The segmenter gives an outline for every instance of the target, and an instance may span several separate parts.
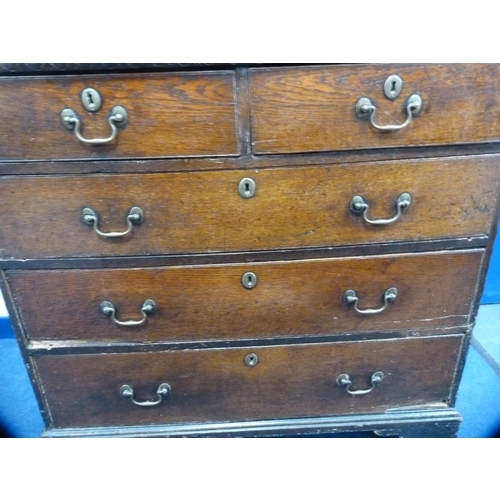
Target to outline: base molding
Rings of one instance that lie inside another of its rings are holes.
[[[272,437],[318,436],[349,433],[372,432],[381,437],[397,436],[402,437],[456,437],[462,419],[458,411],[452,408],[444,409],[396,410],[378,414],[360,415],[347,415],[334,417],[302,418],[241,422],[227,422],[142,426],[47,429],[42,433],[42,437],[67,437],[71,438],[84,437],[104,438],[119,437],[127,438],[138,437]]]

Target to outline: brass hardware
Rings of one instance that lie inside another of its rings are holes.
[[[242,286],[248,289],[252,289],[257,285],[258,281],[258,279],[255,273],[251,272],[248,272],[244,273],[241,279]]]
[[[396,209],[396,213],[391,219],[382,219],[372,220],[368,218],[369,205],[363,197],[358,195],[353,197],[350,202],[350,211],[355,215],[362,215],[364,220],[371,225],[385,225],[390,224],[398,220],[406,209],[409,208],[412,202],[412,196],[408,193],[402,193],[397,199],[395,203]]]
[[[146,299],[143,304],[141,308],[142,318],[139,320],[135,320],[121,321],[116,319],[116,308],[112,302],[108,301],[102,301],[100,304],[100,310],[105,316],[110,316],[113,322],[118,325],[123,326],[138,326],[142,325],[146,322],[147,316],[153,314],[156,310],[156,303],[151,299]]]
[[[364,390],[350,390],[350,386],[353,385],[349,374],[341,374],[337,377],[336,381],[337,385],[341,387],[345,387],[347,393],[354,396],[367,394],[373,391],[376,386],[380,385],[383,381],[385,377],[384,373],[381,371],[376,371],[371,377],[371,388]]]
[[[83,208],[81,213],[83,222],[87,225],[92,226],[95,232],[100,236],[109,238],[122,237],[127,236],[132,230],[134,225],[140,225],[144,220],[144,215],[142,210],[138,207],[132,207],[129,212],[126,219],[127,223],[127,230],[123,232],[111,232],[105,233],[100,231],[98,227],[99,221],[99,216],[92,208]]]
[[[81,100],[84,107],[87,111],[92,112],[98,112],[102,105],[102,99],[98,91],[92,88],[87,88],[82,91],[81,96]]]
[[[376,107],[369,98],[363,97],[358,100],[355,109],[356,116],[361,119],[365,120],[369,118],[371,125],[376,129],[382,131],[397,131],[406,128],[411,122],[413,118],[418,116],[422,109],[423,103],[422,98],[417,94],[413,94],[407,99],[406,106],[407,118],[405,122],[399,125],[379,125],[375,123]]]
[[[110,143],[116,138],[118,131],[118,127],[124,129],[128,122],[128,115],[126,110],[121,106],[115,106],[111,111],[111,113],[108,118],[108,122],[111,128],[111,135],[107,138],[86,139],[80,134],[81,121],[76,112],[68,108],[62,110],[61,115],[61,120],[64,127],[70,131],[74,131],[76,137],[83,143],[93,145],[98,145]]]
[[[348,290],[344,293],[343,297],[343,301],[345,305],[354,307],[355,311],[361,314],[368,315],[377,314],[385,311],[389,304],[393,303],[396,301],[398,294],[398,288],[392,287],[387,289],[383,296],[384,301],[384,305],[377,309],[359,309],[357,305],[359,300],[357,293],[353,290]]]
[[[401,78],[397,75],[390,75],[386,80],[384,84],[384,93],[387,98],[391,100],[395,100],[400,94],[402,90],[403,86],[403,82]]]
[[[250,198],[254,196],[256,191],[256,184],[254,180],[250,178],[244,178],[239,182],[238,187],[238,192],[242,197],[246,199]]]
[[[245,364],[249,367],[253,367],[257,365],[259,363],[259,359],[257,355],[253,353],[252,353],[245,355],[244,360]]]
[[[143,407],[150,407],[159,405],[162,402],[163,398],[169,396],[171,391],[171,387],[166,383],[161,383],[156,391],[158,398],[155,400],[138,401],[134,399],[134,389],[130,386],[126,384],[122,385],[120,389],[120,392],[123,397],[131,400],[135,405]]]

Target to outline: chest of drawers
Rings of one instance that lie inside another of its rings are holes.
[[[461,419],[453,405],[474,322],[496,225],[500,168],[500,67],[496,65],[331,65],[285,66],[231,65],[39,66],[3,66],[0,81],[0,203],[3,219],[0,229],[0,262],[3,294],[46,422],[45,436],[268,436],[366,431],[399,436],[455,436]]]

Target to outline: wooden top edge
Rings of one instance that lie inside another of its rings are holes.
[[[228,69],[230,68],[255,66],[259,67],[274,66],[282,66],[286,64],[282,63],[0,63],[0,75],[25,75],[75,73],[124,72],[180,71],[189,70],[212,69]],[[292,64],[288,63],[287,66],[297,66],[296,62]]]

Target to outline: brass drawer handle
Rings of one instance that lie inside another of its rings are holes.
[[[343,297],[343,301],[345,305],[354,307],[355,311],[361,314],[368,315],[377,314],[385,311],[389,304],[394,303],[398,295],[398,289],[394,287],[390,287],[384,294],[384,305],[377,309],[359,309],[357,305],[359,300],[357,293],[353,290],[348,290],[344,293]]]
[[[120,392],[123,397],[131,400],[134,404],[138,406],[145,407],[157,406],[162,402],[163,398],[169,396],[171,391],[171,387],[166,383],[161,383],[156,391],[158,398],[155,400],[138,401],[134,399],[134,389],[130,386],[126,384],[122,385],[120,389]]]
[[[367,394],[373,391],[376,386],[380,385],[383,381],[385,377],[384,373],[381,371],[376,371],[371,377],[371,388],[364,390],[350,390],[352,383],[351,379],[349,374],[341,374],[337,377],[336,381],[337,385],[341,387],[345,387],[347,393],[354,396],[363,395]]]
[[[61,120],[63,125],[67,130],[74,131],[75,136],[83,143],[93,145],[99,145],[111,143],[116,138],[118,131],[118,127],[123,129],[127,125],[128,119],[127,111],[121,106],[114,106],[108,119],[108,122],[111,128],[111,135],[106,138],[85,139],[80,133],[81,121],[76,112],[69,108],[63,109],[61,113]]]
[[[350,202],[350,211],[355,215],[362,215],[364,221],[372,225],[388,225],[400,219],[404,211],[410,207],[413,199],[409,193],[402,193],[397,199],[395,203],[396,209],[396,213],[392,218],[386,219],[381,219],[373,220],[368,218],[369,205],[362,196],[357,195],[352,198]]]
[[[93,227],[94,231],[100,236],[109,238],[122,237],[127,236],[132,230],[134,225],[141,225],[144,219],[143,211],[138,207],[132,207],[129,212],[126,219],[127,223],[127,230],[123,232],[111,232],[105,233],[100,231],[98,227],[99,221],[99,216],[92,208],[83,208],[81,214],[83,222],[88,225]]]
[[[112,302],[106,301],[102,301],[100,304],[100,310],[105,316],[110,316],[112,320],[116,325],[125,326],[139,326],[144,324],[147,320],[147,316],[153,314],[156,310],[156,303],[151,299],[146,299],[143,304],[141,310],[142,315],[142,319],[138,320],[134,320],[122,321],[116,319],[116,308]]]
[[[365,120],[369,118],[371,126],[380,131],[395,131],[403,129],[410,125],[413,117],[417,117],[422,108],[423,102],[421,97],[417,94],[413,94],[408,99],[406,105],[407,118],[405,122],[399,125],[378,125],[375,121],[376,112],[377,108],[369,98],[363,97],[358,100],[355,108],[355,112],[357,117]]]

